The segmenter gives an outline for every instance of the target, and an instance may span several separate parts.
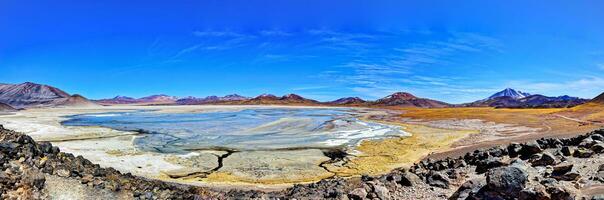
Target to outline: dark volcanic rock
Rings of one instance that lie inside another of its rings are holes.
[[[471,199],[470,197],[476,196],[479,192],[486,184],[486,180],[483,178],[481,179],[474,179],[464,182],[452,196],[447,199],[452,200],[460,200]]]
[[[567,156],[571,156],[571,151],[570,147],[566,146],[564,147],[562,147],[560,151],[561,151],[562,155]]]
[[[543,151],[540,146],[537,142],[528,142],[530,143],[523,144],[519,153],[523,158],[528,158],[535,154],[540,153]]]
[[[508,164],[504,162],[499,158],[494,157],[490,157],[490,158],[483,160],[482,160],[477,164],[476,171],[478,173],[484,173],[488,171],[490,169],[506,165]]]
[[[564,164],[561,164],[553,167],[553,170],[552,175],[561,175],[571,171],[573,167],[573,164],[569,164],[568,163]]]
[[[506,167],[497,168],[490,170],[487,174],[486,178],[488,190],[494,193],[501,195],[505,197],[514,197],[519,196],[520,191],[524,188],[527,181],[528,175],[526,171],[518,167],[512,166]]]
[[[576,149],[573,153],[574,158],[575,157],[582,158],[588,158],[592,156],[593,154],[593,152],[587,149],[582,148],[578,148],[580,149]]]
[[[448,188],[449,186],[450,181],[448,177],[439,172],[431,171],[430,172],[426,178],[426,183],[432,186],[443,188]]]
[[[543,166],[552,165],[556,163],[556,159],[552,154],[545,152],[547,153],[543,153],[540,158],[531,162],[533,166]]]
[[[600,142],[597,143],[592,146],[591,145],[591,150],[595,152],[596,153],[600,153],[604,152],[604,144]]]

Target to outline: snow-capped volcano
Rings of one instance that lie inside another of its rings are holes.
[[[488,98],[486,99],[489,100],[494,99],[500,97],[510,97],[514,99],[519,99],[527,97],[531,95],[531,94],[515,90],[511,88],[507,88],[503,90],[494,94]]]

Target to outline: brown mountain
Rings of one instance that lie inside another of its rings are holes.
[[[233,102],[233,104],[259,105],[318,105],[319,103],[318,101],[310,99],[307,99],[301,96],[294,94],[290,94],[279,97],[276,96],[271,94],[264,94],[248,100],[240,101]]]
[[[604,104],[604,93],[603,93],[598,96],[592,99],[593,100],[589,101],[593,103]]]
[[[362,105],[366,103],[366,101],[358,97],[344,97],[346,98],[341,98],[333,101],[327,102],[326,103],[326,104],[331,105]]]
[[[240,102],[245,100],[249,100],[251,98],[246,97],[236,94],[230,94],[232,95],[227,95],[222,97],[214,96],[209,96],[202,98],[193,97],[189,97],[181,98],[176,101],[176,104],[183,105],[192,105],[213,104],[223,104],[227,103],[227,104],[236,102]]]
[[[56,106],[67,107],[90,107],[99,106],[99,105],[78,94],[74,94],[68,98],[57,100],[54,105]]]
[[[73,103],[78,102],[77,104],[86,104],[91,105],[93,103],[79,95],[73,96],[57,88],[46,85],[27,82],[19,84],[0,84],[0,102],[7,104],[15,108],[43,107],[66,106],[76,105]]]
[[[16,111],[18,110],[12,107],[12,106],[2,103],[0,103],[0,112],[11,112]]]
[[[439,101],[429,99],[425,98],[419,98],[409,93],[403,92],[398,92],[383,98],[371,103],[371,105],[376,106],[390,106],[409,107],[432,108],[437,108],[450,107],[450,104]]]
[[[139,98],[135,98],[124,96],[117,96],[113,98],[109,99],[105,99],[95,100],[95,102],[105,105],[126,104],[175,104],[178,99],[175,97],[162,94],[158,95],[153,95],[145,97]]]

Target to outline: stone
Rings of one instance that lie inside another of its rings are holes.
[[[591,145],[591,150],[595,152],[596,153],[600,153],[604,152],[604,144],[600,142],[596,144],[592,146]]]
[[[82,184],[86,184],[92,182],[94,180],[94,176],[93,176],[89,174],[88,175],[84,175],[80,180],[80,181]]]
[[[597,141],[604,141],[604,137],[602,135],[598,134],[593,134],[592,136],[591,134],[591,139]]]
[[[374,191],[378,197],[379,198],[383,200],[390,199],[388,193],[389,195],[389,190],[385,187],[381,185],[374,185],[373,187]]]
[[[56,170],[56,175],[57,175],[61,177],[69,177],[70,175],[70,171],[69,171],[65,169],[60,169]]]
[[[518,156],[520,151],[522,148],[522,146],[520,144],[516,143],[510,143],[512,144],[508,145],[507,149],[508,151],[508,155],[513,158],[513,157],[517,157]]]
[[[523,144],[521,149],[519,152],[522,157],[527,158],[535,154],[543,152],[540,146],[537,142],[528,142],[530,143]]]
[[[579,147],[588,148],[589,148],[596,143],[595,142],[593,139],[589,138],[585,138],[579,145]]]
[[[574,158],[575,157],[582,158],[588,158],[592,156],[593,154],[594,153],[588,150],[583,148],[578,148],[580,149],[576,149],[573,153]]]
[[[598,194],[600,195],[596,195],[592,196],[591,200],[604,200],[604,194]]]
[[[452,200],[463,200],[470,199],[472,198],[468,198],[477,194],[486,184],[486,180],[483,178],[478,178],[476,179],[472,179],[467,181],[462,184],[452,196],[447,199]]]
[[[431,171],[430,172],[427,177],[426,181],[428,185],[446,189],[449,188],[449,181],[448,177],[439,172]]]
[[[492,157],[487,158],[489,159],[482,160],[478,162],[476,167],[475,171],[480,174],[487,172],[490,169],[507,165],[507,163],[505,163],[498,158]]]
[[[565,174],[573,169],[573,164],[570,164],[566,163],[564,164],[560,164],[553,167],[553,171],[552,174],[555,175],[561,175]]]
[[[550,194],[551,198],[551,199],[562,200],[574,200],[576,195],[568,188],[565,188],[561,186],[558,185],[553,187],[547,188],[547,192]]]
[[[565,146],[561,148],[561,151],[562,155],[567,156],[571,156],[571,151],[570,147],[566,146]]]
[[[518,196],[520,192],[525,186],[528,178],[528,174],[524,169],[513,166],[508,167],[503,167],[492,169],[488,172],[486,178],[487,186],[490,191],[495,191],[500,194],[510,196]]]
[[[367,191],[363,188],[357,188],[353,190],[348,194],[348,197],[353,200],[361,200],[366,198],[367,196]]]
[[[453,164],[453,168],[457,168],[466,167],[467,165],[465,161],[461,159],[457,159],[459,160],[455,160]]]
[[[421,182],[421,180],[418,176],[414,174],[409,172],[404,172],[406,173],[402,173],[400,177],[401,178],[399,182],[398,183],[404,186],[414,186]]]
[[[563,174],[556,175],[552,175],[552,179],[553,178],[560,181],[574,181],[578,180],[581,176],[577,171],[573,170],[572,170],[568,172]]]
[[[533,166],[543,166],[552,165],[556,163],[556,158],[551,154],[547,152],[545,153],[543,153],[540,158],[532,162],[531,162]]]
[[[534,188],[529,188],[521,190],[518,198],[520,200],[549,200],[551,199],[545,188],[541,185],[539,185]]]

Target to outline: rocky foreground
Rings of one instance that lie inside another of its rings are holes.
[[[299,185],[279,192],[245,191],[236,190],[225,191],[147,179],[120,172],[111,168],[103,168],[81,157],[62,152],[47,142],[37,143],[28,136],[0,127],[0,199],[55,199],[60,198],[83,199],[604,199],[604,146],[604,129],[572,138],[562,139],[542,139],[522,144],[511,144],[505,147],[498,147],[469,153],[462,157],[442,160],[424,160],[407,169],[398,169],[382,176],[353,178],[331,178],[313,184]]]

